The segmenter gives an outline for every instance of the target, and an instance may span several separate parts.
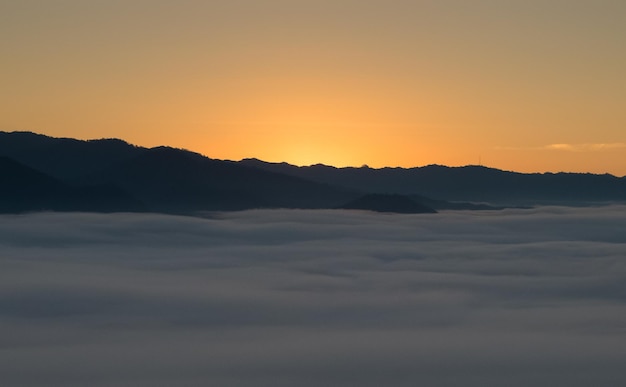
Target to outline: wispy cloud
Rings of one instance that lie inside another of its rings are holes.
[[[625,385],[626,379],[623,369],[626,306],[626,206],[572,209],[553,207],[495,212],[443,213],[436,216],[392,215],[344,211],[253,211],[217,214],[210,219],[143,214],[40,214],[0,217],[0,384],[10,386],[221,386],[254,387],[381,386],[562,386]]]
[[[559,143],[546,145],[543,149],[550,150],[568,151],[575,152],[591,152],[617,149],[626,148],[626,143],[585,143],[579,144]]]
[[[498,146],[494,149],[503,150],[515,150],[538,151],[556,151],[579,152],[592,152],[607,151],[619,149],[626,149],[626,143],[555,143],[549,145],[525,147],[505,146]]]

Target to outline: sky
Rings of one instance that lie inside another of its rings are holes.
[[[626,49],[626,2],[619,0],[230,0],[19,0],[0,0],[0,131],[32,131],[53,136],[87,139],[117,137],[142,146],[168,145],[193,150],[214,158],[237,160],[250,157],[306,165],[320,162],[337,166],[361,166],[482,165],[521,172],[570,171],[626,175]]]
[[[47,213],[0,216],[0,384],[10,386],[208,386],[242,387],[385,386],[489,387],[618,386],[626,382],[624,370],[626,323],[626,206],[590,208],[547,207],[525,210],[445,212],[435,215],[394,215],[352,211],[264,210],[215,214],[207,219],[150,214],[111,214]]]

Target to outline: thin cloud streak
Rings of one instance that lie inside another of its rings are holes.
[[[557,143],[536,147],[520,147],[500,146],[495,148],[499,150],[516,150],[549,151],[587,152],[596,152],[617,150],[626,148],[626,143],[580,143],[576,144],[566,143]]]
[[[0,340],[0,381],[4,385],[37,386],[127,385],[140,386],[374,386],[492,386],[617,385],[626,382],[622,363],[626,333],[626,205],[578,209],[554,207],[496,212],[445,212],[436,216],[390,215],[353,211],[310,211],[264,210],[213,214],[209,219],[147,214],[40,214],[0,216],[0,325],[5,333]]]
[[[620,149],[626,148],[626,143],[596,143],[576,144],[572,144],[562,143],[560,144],[551,144],[546,146],[545,149],[550,150],[556,150],[578,152],[592,152],[609,150]]]

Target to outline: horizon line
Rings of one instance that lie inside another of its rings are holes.
[[[17,133],[28,134],[63,140],[72,140],[89,142],[92,141],[115,140],[121,141],[131,146],[148,149],[153,149],[161,147],[166,147],[185,151],[197,154],[210,159],[232,162],[241,162],[246,160],[257,161],[272,164],[285,164],[299,168],[303,168],[319,166],[330,167],[338,169],[369,169],[373,170],[396,169],[416,169],[430,167],[463,168],[472,167],[488,169],[511,173],[526,174],[576,174],[599,175],[597,176],[607,175],[619,178],[626,178],[626,175],[619,175],[608,172],[602,172],[598,173],[586,171],[587,172],[545,170],[543,171],[523,172],[515,170],[486,165],[479,159],[479,164],[450,165],[435,163],[411,166],[410,167],[386,165],[381,167],[371,167],[366,162],[359,166],[353,165],[336,165],[320,162],[309,164],[301,164],[285,161],[271,161],[254,156],[244,157],[240,159],[220,158],[212,157],[204,153],[186,148],[167,145],[145,146],[132,143],[124,139],[117,137],[85,138],[68,137],[62,136],[58,137],[35,132],[31,130],[16,130],[10,131],[0,130],[0,133]],[[554,149],[554,147],[547,147]]]

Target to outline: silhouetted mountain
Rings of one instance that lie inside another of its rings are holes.
[[[157,147],[143,152],[138,156],[116,164],[104,170],[95,172],[76,181],[83,183],[107,183],[116,185],[129,192],[146,204],[152,211],[183,213],[189,213],[202,210],[237,210],[255,208],[331,208],[357,195],[345,189],[340,189],[294,177],[248,167],[233,162],[210,159],[196,153],[167,147]]]
[[[366,167],[358,168],[337,168],[319,164],[306,167],[299,167],[284,163],[269,163],[253,159],[241,160],[242,164],[360,191],[376,193],[394,193],[432,197],[449,201],[471,201],[519,205],[532,204],[577,204],[589,202],[626,201],[626,178],[620,178],[607,174],[602,175],[574,173],[541,173],[526,174],[504,171],[480,166],[448,167],[435,165],[413,168],[388,168],[374,169]]]
[[[6,161],[3,184],[5,208],[56,209],[107,211],[142,209],[161,212],[192,213],[197,211],[232,210],[255,208],[335,208],[368,193],[406,195],[425,206],[436,209],[498,209],[483,203],[494,203],[517,206],[540,203],[563,204],[578,204],[586,202],[626,201],[626,178],[604,175],[564,173],[524,174],[476,166],[454,168],[434,165],[417,168],[337,168],[319,164],[307,167],[298,167],[284,163],[267,163],[252,158],[238,162],[214,160],[192,152],[166,147],[148,149],[131,145],[121,140],[111,139],[83,141],[65,138],[54,138],[26,132],[0,133],[0,154],[15,161]],[[367,200],[383,201],[379,196]]]
[[[327,208],[336,206],[358,195],[349,191],[295,177],[244,166],[232,162],[210,159],[195,153],[166,147],[148,149],[134,146],[120,140],[110,139],[84,141],[66,138],[55,138],[26,132],[0,133],[0,155],[5,155],[57,179],[68,186],[81,186],[84,196],[92,197],[101,194],[103,203],[110,201],[113,192],[126,192],[140,200],[152,211],[187,213],[204,210],[232,210],[254,208]],[[86,185],[98,185],[98,190],[88,189]]]
[[[115,187],[103,186],[74,187],[45,174],[6,157],[0,156],[0,213],[17,213],[31,211],[88,211],[105,212],[128,211],[140,211],[144,209],[141,203]]]
[[[353,209],[374,211],[378,212],[399,213],[436,213],[437,211],[432,208],[419,203],[404,195],[390,194],[367,194],[338,207],[341,209]]]
[[[106,139],[85,141],[68,138],[55,138],[28,132],[0,132],[0,154],[11,158],[19,162],[57,178],[64,179],[74,178],[98,170],[103,169],[113,164],[138,155],[146,151],[146,148],[136,147],[118,139]]]

